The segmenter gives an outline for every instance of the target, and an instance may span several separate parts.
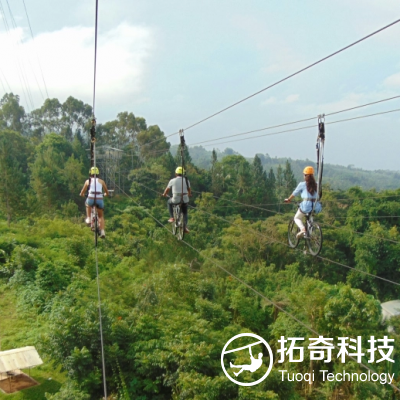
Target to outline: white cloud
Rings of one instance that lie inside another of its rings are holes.
[[[39,66],[35,52],[38,55],[50,97],[56,97],[62,101],[71,95],[88,103],[92,104],[94,56],[94,28],[79,27],[66,27],[58,31],[42,33],[36,37],[34,42],[28,38],[28,32],[19,28],[11,31],[9,36],[5,33],[0,33],[0,53],[9,55],[0,59],[0,76],[6,87],[5,76],[12,91],[21,95],[21,99],[24,106],[23,85],[23,79],[27,81],[34,100],[34,107],[40,107],[43,101],[39,88],[44,92]],[[133,97],[140,101],[145,88],[144,84],[146,72],[146,65],[153,48],[153,34],[148,28],[133,26],[127,23],[122,23],[115,28],[106,32],[99,32],[98,40],[97,61],[96,102],[106,102],[114,105],[125,102]]]
[[[384,85],[390,88],[396,88],[400,87],[400,72],[390,76],[384,80]]]
[[[261,105],[280,104],[286,104],[295,102],[300,98],[299,94],[293,94],[289,95],[285,98],[281,100],[276,97],[270,97],[265,100],[261,103]]]
[[[287,96],[285,100],[283,101],[286,103],[291,103],[296,102],[299,98],[300,96],[297,94],[294,94]]]

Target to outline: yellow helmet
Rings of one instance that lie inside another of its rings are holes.
[[[99,175],[99,169],[96,167],[91,167],[89,171],[89,174],[92,175]]]
[[[309,175],[313,175],[314,173],[314,168],[312,166],[308,166],[304,168],[303,173],[304,174]]]
[[[183,175],[185,172],[185,170],[181,167],[177,167],[175,171],[175,173],[179,175]]]

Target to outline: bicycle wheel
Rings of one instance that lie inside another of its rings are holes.
[[[313,222],[311,224],[309,228],[308,235],[306,239],[310,253],[315,256],[316,256],[320,253],[322,246],[323,240],[322,231],[319,225],[318,224]]]
[[[299,242],[299,238],[296,236],[299,231],[299,229],[297,225],[295,223],[293,219],[289,222],[288,229],[288,241],[289,245],[291,248],[295,248],[297,247]]]
[[[173,210],[174,222],[170,225],[172,225],[172,232],[175,236],[177,233],[177,221],[178,215],[176,207],[174,207]]]
[[[178,220],[178,238],[179,240],[183,240],[184,236],[185,230],[184,216],[182,211],[181,208],[179,213]]]
[[[95,246],[97,246],[99,233],[99,225],[97,211],[95,212],[94,221],[94,226],[95,242]]]

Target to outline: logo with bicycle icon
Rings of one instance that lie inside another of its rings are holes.
[[[272,369],[273,361],[273,353],[268,343],[261,337],[252,333],[242,333],[231,338],[225,345],[221,354],[221,365],[224,372],[228,379],[241,386],[254,386],[266,379]]]

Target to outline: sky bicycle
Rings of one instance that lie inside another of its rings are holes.
[[[90,223],[91,229],[95,234],[95,244],[97,247],[98,238],[101,234],[99,221],[98,216],[97,206],[95,205],[94,204],[91,208],[91,214]]]
[[[305,216],[306,220],[305,227],[306,231],[305,231],[304,235],[298,236],[300,230],[293,219],[289,222],[288,229],[288,243],[291,248],[296,248],[298,245],[301,237],[305,240],[305,246],[307,246],[309,251],[313,256],[317,256],[320,252],[322,247],[323,239],[322,232],[321,228],[318,223],[314,222],[312,213],[306,213]]]
[[[174,235],[177,235],[178,240],[183,240],[185,232],[185,227],[186,229],[184,214],[182,208],[183,205],[184,207],[184,203],[177,203],[172,205],[173,207],[173,212],[174,222],[172,222],[172,231]]]

